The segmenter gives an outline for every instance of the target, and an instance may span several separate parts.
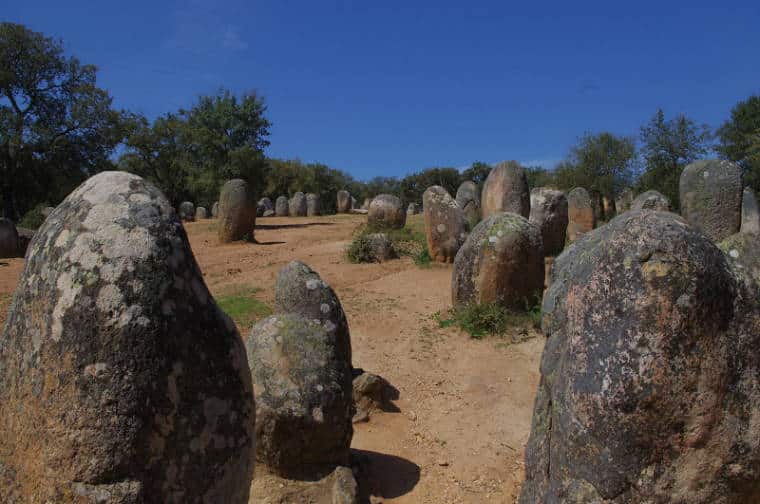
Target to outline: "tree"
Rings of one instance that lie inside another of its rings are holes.
[[[471,180],[478,186],[478,189],[481,189],[492,168],[490,165],[480,161],[476,161],[471,164],[471,166],[462,172],[462,177],[463,181]]]
[[[30,208],[35,202],[29,200],[29,195],[40,190],[33,185],[43,179],[48,184],[61,179],[68,186],[74,185],[91,174],[111,165],[108,157],[123,137],[123,124],[121,114],[111,109],[111,99],[107,92],[96,86],[96,66],[82,64],[75,57],[65,57],[61,43],[18,24],[4,22],[0,24],[0,182],[4,215],[15,220],[19,198],[22,207]]]
[[[719,142],[715,149],[723,158],[739,163],[744,170],[745,182],[756,190],[760,190],[760,158],[757,154],[757,136],[760,131],[760,95],[754,95],[736,104],[731,112],[731,117],[717,131]]]
[[[458,188],[463,180],[462,176],[456,168],[446,167],[435,167],[423,170],[419,172],[408,175],[399,181],[400,189],[399,195],[405,204],[412,203],[422,203],[422,195],[427,188],[436,185],[442,186],[454,197]]]
[[[552,172],[540,166],[535,166],[531,167],[526,167],[524,168],[528,181],[529,188],[546,187],[550,187],[555,185],[555,178]]]

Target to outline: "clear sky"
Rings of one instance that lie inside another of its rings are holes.
[[[760,91],[760,1],[557,2],[361,0],[181,1],[67,1],[2,0],[2,17],[64,40],[67,51],[100,68],[99,83],[113,94],[116,105],[153,117],[191,104],[197,96],[224,87],[239,92],[255,89],[265,97],[272,128],[270,156],[320,161],[364,179],[379,175],[402,175],[431,166],[465,166],[476,160],[493,162],[509,158],[552,166],[584,131],[606,131],[633,136],[659,106],[669,115],[683,111],[698,122],[718,126],[736,102]]]

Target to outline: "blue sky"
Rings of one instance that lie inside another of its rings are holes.
[[[760,92],[760,2],[624,2],[386,1],[376,2],[313,0],[232,1],[17,1],[5,0],[2,17],[64,40],[67,51],[100,68],[99,83],[113,94],[116,105],[153,117],[192,104],[196,97],[225,87],[239,93],[255,89],[266,98],[273,127],[268,155],[327,163],[363,179],[378,175],[402,175],[430,166],[464,166],[475,160],[491,162],[507,159],[550,165],[562,158],[581,133],[606,130],[633,136],[659,106],[669,116],[682,111],[697,121],[717,127],[737,101]]]

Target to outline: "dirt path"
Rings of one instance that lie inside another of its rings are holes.
[[[449,309],[451,266],[435,265],[427,270],[416,267],[408,257],[382,264],[356,265],[348,263],[343,252],[355,228],[365,221],[365,217],[344,215],[318,218],[277,218],[259,219],[256,234],[258,244],[241,243],[218,245],[213,220],[186,224],[191,244],[210,290],[216,297],[237,286],[262,288],[257,297],[271,306],[275,278],[279,268],[296,258],[313,267],[337,292],[346,311],[351,331],[354,366],[379,374],[399,390],[398,412],[374,413],[369,423],[355,425],[353,448],[369,460],[372,501],[400,503],[513,503],[523,474],[523,450],[528,437],[543,337],[538,336],[513,346],[493,337],[478,341],[454,329],[440,329],[433,314]],[[9,265],[0,267],[0,310],[3,316],[22,266],[22,260],[10,260]],[[240,332],[246,338],[251,328],[245,327]]]

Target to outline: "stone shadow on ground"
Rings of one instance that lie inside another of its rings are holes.
[[[412,491],[420,480],[421,469],[418,465],[406,459],[399,457],[366,450],[351,449],[352,465],[358,468],[359,502],[365,504],[370,502],[370,496],[379,497],[385,499],[390,499],[402,496]]]
[[[308,222],[310,223],[288,224],[260,224],[256,223],[255,230],[270,230],[287,229],[291,229],[304,228],[314,226],[331,226],[335,223],[325,222]]]
[[[255,240],[254,243],[254,244],[258,245],[262,245],[266,246],[267,245],[272,245],[285,244],[288,242],[282,241],[274,241],[264,242]]]

